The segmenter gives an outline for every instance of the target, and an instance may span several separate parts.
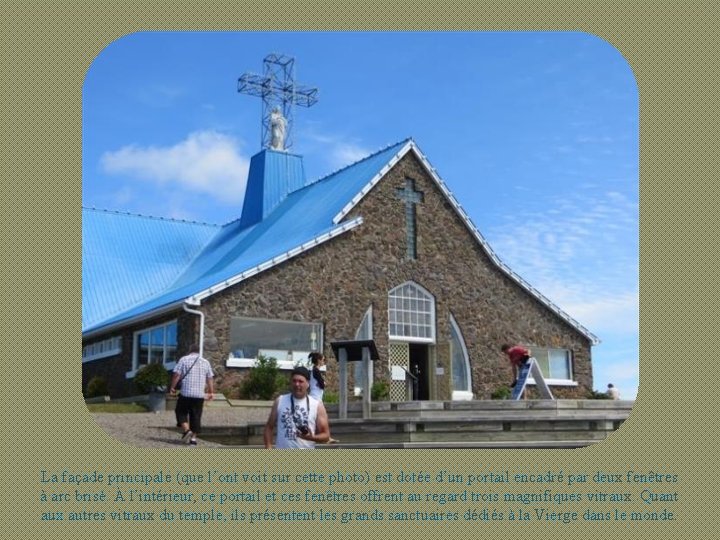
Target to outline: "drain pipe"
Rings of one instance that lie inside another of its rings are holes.
[[[184,303],[183,308],[186,312],[200,316],[200,323],[199,348],[199,354],[202,358],[203,355],[204,341],[204,329],[205,317],[203,312],[189,308],[188,304]]]

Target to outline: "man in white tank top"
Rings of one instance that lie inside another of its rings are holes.
[[[264,446],[269,449],[273,447],[272,441],[273,431],[276,431],[275,448],[296,448],[309,449],[314,448],[316,443],[323,443],[330,440],[329,423],[327,413],[322,402],[308,395],[310,374],[306,367],[296,367],[291,374],[291,393],[279,396],[274,402],[264,430]]]

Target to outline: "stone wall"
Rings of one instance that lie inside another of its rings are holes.
[[[206,315],[204,351],[221,381],[229,354],[230,317],[237,316],[320,322],[324,324],[324,353],[329,358],[327,376],[329,388],[336,391],[338,370],[329,345],[331,341],[353,339],[368,307],[373,305],[373,332],[381,360],[374,365],[376,379],[389,379],[388,353],[387,292],[402,283],[414,281],[433,294],[436,302],[436,345],[430,354],[435,366],[444,369],[431,386],[434,399],[449,399],[451,390],[450,349],[450,313],[454,317],[464,337],[470,358],[474,393],[478,399],[487,399],[497,387],[510,381],[511,371],[499,348],[504,342],[571,349],[574,356],[574,375],[578,388],[551,388],[557,397],[582,397],[593,387],[589,340],[551,311],[498,269],[475,239],[415,156],[409,152],[359,203],[345,219],[363,216],[362,225],[305,253],[208,298],[200,308]],[[179,351],[181,356],[199,335],[199,317],[180,311],[124,329],[122,356],[84,363],[82,389],[94,374],[106,377],[112,396],[130,395],[136,391],[124,374],[131,369],[133,332],[174,319],[178,320]],[[417,230],[417,260],[406,259],[405,206],[397,197],[396,190],[405,186],[405,178],[413,178],[416,190],[424,193],[424,201],[416,206]],[[118,332],[96,338],[101,341]]]
[[[386,176],[351,212],[346,219],[362,216],[365,222],[359,227],[286,262],[211,297],[200,308],[206,312],[205,353],[222,377],[229,350],[230,316],[238,316],[324,322],[325,353],[328,358],[328,381],[331,389],[337,386],[337,364],[332,357],[330,341],[353,338],[368,306],[373,305],[373,333],[382,360],[375,365],[375,378],[388,378],[387,351],[388,347],[387,294],[389,290],[407,281],[413,280],[433,294],[436,301],[437,344],[444,345],[450,338],[449,314],[453,315],[466,341],[472,370],[473,389],[478,399],[487,399],[494,388],[511,380],[511,371],[499,349],[504,342],[571,349],[574,356],[574,376],[580,387],[552,390],[563,397],[580,396],[593,387],[589,341],[499,270],[476,241],[414,155],[410,152]],[[424,202],[417,206],[417,260],[406,260],[405,204],[397,198],[396,189],[404,186],[406,177],[414,179],[416,190],[424,192]],[[434,355],[438,366],[446,368],[444,377],[450,377],[448,347],[438,346]],[[434,385],[437,399],[448,399],[449,383],[440,376]]]

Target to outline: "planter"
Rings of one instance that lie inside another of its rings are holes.
[[[149,393],[147,405],[149,411],[157,413],[166,410],[166,396],[165,391],[161,392],[154,391]]]

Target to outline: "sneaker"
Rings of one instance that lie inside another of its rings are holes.
[[[193,436],[193,432],[190,430],[189,430],[182,434],[182,441],[189,444]]]
[[[193,438],[193,439],[190,440],[189,444],[192,446],[197,446],[197,440]]]

